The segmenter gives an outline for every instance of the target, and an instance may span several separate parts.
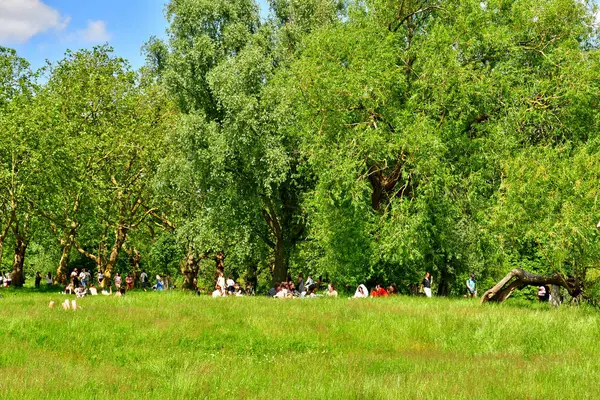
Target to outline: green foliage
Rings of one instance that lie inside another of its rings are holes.
[[[265,287],[299,272],[327,275],[339,283],[394,282],[406,291],[430,270],[438,295],[462,294],[466,277],[475,272],[482,290],[515,266],[546,275],[557,271],[579,280],[593,296],[599,275],[598,205],[600,69],[594,3],[575,0],[401,1],[271,0],[269,18],[261,18],[255,0],[171,0],[164,9],[169,24],[167,41],[151,37],[146,44],[147,66],[135,72],[107,46],[67,53],[63,60],[36,73],[12,50],[0,47],[0,186],[0,262],[7,267],[12,261],[1,250],[16,249],[13,270],[32,264],[21,256],[29,248],[34,265],[57,257],[59,274],[87,259],[94,268],[128,270],[144,266],[156,273],[199,277],[203,285],[212,286],[215,268],[223,260],[229,274]],[[36,77],[47,73],[47,81],[37,85]]]

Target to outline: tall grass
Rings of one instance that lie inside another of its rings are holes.
[[[6,293],[0,301],[2,316],[0,326],[0,398],[96,398],[116,396],[120,398],[390,398],[466,399],[483,398],[511,399],[516,398],[600,398],[598,386],[600,376],[599,317],[591,310],[570,308],[556,310],[502,306],[480,306],[476,301],[422,298],[277,300],[265,298],[233,298],[215,299],[178,293],[132,293],[122,298],[100,296],[79,300],[84,309],[74,312],[46,308],[50,299],[61,303],[67,296],[55,294],[17,294]]]

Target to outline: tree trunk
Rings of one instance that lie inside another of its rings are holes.
[[[64,243],[62,247],[61,258],[60,258],[56,274],[54,280],[55,284],[60,284],[64,285],[68,280],[69,275],[68,268],[68,264],[72,245],[69,241],[69,243]]]
[[[141,256],[140,252],[136,249],[131,249],[130,256],[130,263],[132,267],[133,271],[133,274],[134,284],[138,282],[140,273],[140,268]]]
[[[183,290],[195,290],[194,282],[197,278],[199,266],[199,260],[194,250],[190,248],[188,251],[185,261],[181,263],[181,271],[184,279],[183,284]]]
[[[24,263],[25,255],[27,247],[27,243],[20,238],[17,238],[16,242],[14,258],[12,276],[12,284],[16,287],[23,287],[25,281],[24,276]]]
[[[521,269],[515,269],[510,272],[492,288],[485,292],[481,299],[481,303],[490,302],[504,302],[515,290],[520,289],[526,286],[536,286],[555,285],[566,288],[571,296],[575,297],[582,293],[582,287],[574,277],[566,277],[559,273],[547,276],[534,274],[528,272]]]
[[[215,256],[216,269],[221,272],[224,273],[225,266],[224,265],[224,260],[225,256],[223,252],[221,251],[219,251]]]
[[[551,285],[550,294],[550,302],[551,306],[555,307],[559,307],[561,305],[562,301],[562,295],[560,290],[560,286],[556,285]]]
[[[287,280],[287,271],[288,273],[287,262],[285,244],[283,239],[280,234],[276,239],[275,248],[275,259],[273,273],[273,285],[283,282]]]
[[[444,266],[441,272],[440,281],[438,285],[437,296],[448,296],[450,293],[450,275],[448,272],[448,265]]]
[[[113,269],[118,259],[119,253],[123,246],[127,237],[127,229],[121,226],[116,232],[116,236],[115,241],[110,253],[109,258],[104,269],[104,281],[110,281]]]

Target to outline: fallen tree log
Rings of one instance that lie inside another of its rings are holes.
[[[501,280],[493,287],[484,293],[481,299],[481,303],[490,302],[496,302],[500,303],[505,301],[515,291],[527,286],[536,286],[555,285],[563,287],[567,290],[572,297],[576,297],[581,293],[582,288],[578,281],[573,277],[568,276],[558,273],[550,275],[543,275],[533,274],[521,269],[513,269]]]

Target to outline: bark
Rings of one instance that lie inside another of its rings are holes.
[[[556,285],[551,285],[550,294],[550,302],[551,306],[555,307],[559,307],[561,305],[562,301],[562,295],[560,290],[560,286]]]
[[[277,236],[275,246],[275,256],[273,272],[273,285],[283,282],[287,280],[288,270],[285,245],[283,238]]]
[[[14,259],[13,263],[12,280],[12,284],[16,287],[22,287],[24,284],[24,262],[26,250],[28,245],[26,241],[19,237],[18,237],[16,241]]]
[[[110,280],[114,266],[115,266],[118,259],[119,253],[123,247],[124,244],[127,237],[127,229],[122,224],[115,232],[116,236],[115,241],[112,248],[107,262],[105,266],[104,271],[105,280]]]
[[[183,290],[194,290],[194,280],[197,279],[199,266],[199,258],[194,250],[190,248],[187,253],[186,259],[181,264],[181,271],[184,279],[183,284]]]
[[[55,284],[60,284],[65,285],[67,281],[69,276],[68,269],[68,265],[70,252],[72,245],[65,243],[62,247],[62,251],[57,270],[54,280]]]
[[[7,234],[12,226],[14,219],[14,213],[11,213],[11,215],[6,225],[3,230],[0,234],[0,265],[2,264],[4,245]]]
[[[481,299],[481,303],[490,302],[503,302],[516,290],[521,289],[527,286],[535,286],[556,285],[565,288],[571,296],[575,297],[582,293],[582,287],[574,277],[566,277],[560,273],[556,273],[552,275],[543,275],[533,274],[521,269],[515,269],[510,272],[492,288],[485,292]]]
[[[140,271],[141,253],[136,249],[132,248],[130,249],[126,249],[127,252],[130,256],[130,263],[132,267],[133,271],[133,273],[134,285],[139,279]]]
[[[55,276],[54,281],[57,284],[66,284],[69,278],[68,264],[69,262],[71,249],[72,249],[75,238],[77,227],[78,229],[78,224],[72,221],[67,233],[62,235],[65,237],[59,239],[59,244],[60,242],[62,248],[61,255]],[[53,229],[56,233],[56,229],[54,226]]]
[[[410,192],[410,175],[408,178],[408,183],[397,189],[396,187],[403,177],[402,171],[405,155],[401,154],[393,168],[387,167],[381,167],[377,162],[369,166],[368,176],[372,189],[371,201],[373,210],[379,210],[384,203],[394,197],[403,197],[407,191]],[[391,170],[387,176],[384,172]]]
[[[224,273],[225,266],[224,265],[225,254],[221,251],[219,251],[215,256],[216,269],[221,272]]]
[[[83,249],[78,243],[76,239],[73,244],[78,252],[93,261],[96,265],[97,271],[105,272],[104,263],[104,245],[100,244],[98,251],[98,255],[92,254]],[[101,282],[101,287],[106,287],[105,283],[109,280],[105,279]]]
[[[274,238],[273,248],[274,252],[274,262],[272,272],[272,278],[273,286],[286,280],[288,270],[286,246],[282,224],[277,217],[275,210],[271,202],[266,200],[267,208],[262,210],[263,216],[269,227]]]
[[[446,266],[441,272],[440,281],[438,285],[437,296],[448,296],[450,293],[450,281],[451,277],[447,270]]]

